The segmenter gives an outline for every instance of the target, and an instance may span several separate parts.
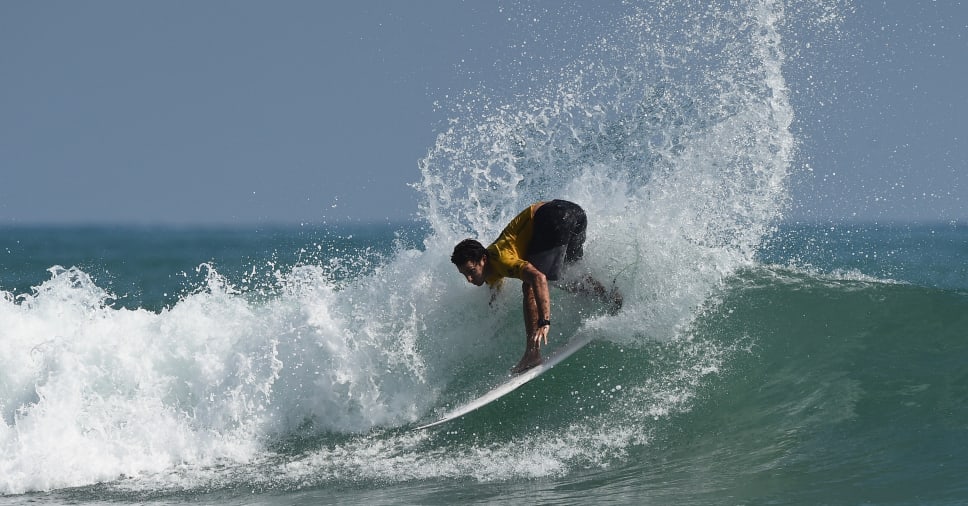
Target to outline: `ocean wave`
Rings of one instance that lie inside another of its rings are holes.
[[[715,390],[743,354],[764,342],[756,318],[736,318],[728,283],[751,265],[788,203],[788,179],[795,145],[792,110],[782,73],[784,4],[765,0],[729,5],[627,4],[625,13],[553,81],[501,103],[481,89],[478,101],[466,101],[419,165],[420,214],[429,230],[419,248],[396,245],[356,270],[357,253],[328,248],[282,269],[271,262],[236,280],[214,261],[197,270],[202,279],[159,311],[108,305],[105,290],[79,270],[58,271],[33,292],[0,302],[0,449],[0,492],[9,493],[111,483],[122,489],[174,490],[201,487],[293,487],[362,480],[397,482],[433,478],[488,481],[546,477],[621,464],[643,448],[661,447],[676,434],[680,419],[716,398]],[[602,314],[584,300],[556,292],[555,343],[584,332],[600,338],[573,365],[565,364],[504,401],[437,431],[415,434],[408,429],[441,406],[466,397],[504,375],[523,347],[519,294],[507,289],[489,306],[487,292],[467,286],[447,260],[454,243],[470,234],[491,240],[514,214],[536,199],[570,198],[587,209],[590,222],[584,269],[623,292],[625,304],[619,315]]]

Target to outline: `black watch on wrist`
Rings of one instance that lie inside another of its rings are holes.
[[[550,326],[551,322],[549,319],[546,319],[542,318],[544,319],[539,319],[537,323],[538,328],[540,328],[546,326]]]

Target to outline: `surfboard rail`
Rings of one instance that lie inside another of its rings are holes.
[[[459,406],[446,413],[436,421],[416,427],[412,430],[422,430],[437,426],[461,417],[497,400],[546,372],[578,351],[594,339],[590,334],[579,334],[574,336],[563,346],[544,358],[540,364],[521,373],[513,376],[477,398]]]

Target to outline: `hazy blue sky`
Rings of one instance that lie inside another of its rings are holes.
[[[406,184],[418,179],[417,161],[429,150],[448,113],[433,103],[481,81],[498,79],[502,63],[519,56],[521,36],[514,12],[497,3],[446,1],[393,2],[101,1],[5,1],[0,8],[0,224],[48,222],[229,223],[406,219],[416,211],[416,195]],[[790,69],[791,89],[810,78],[812,92],[793,95],[803,156],[798,165],[791,219],[968,220],[968,9],[960,2],[891,2],[856,2],[838,43],[811,45],[823,54],[803,55],[817,64]],[[606,15],[618,2],[597,2],[591,15]],[[540,11],[567,19],[554,2],[543,2]]]
[[[823,61],[823,72],[813,74],[814,81],[824,81],[810,97],[794,97],[794,106],[803,144],[803,157],[812,169],[794,189],[794,196],[800,207],[792,212],[792,217],[833,219],[841,217],[885,221],[968,221],[968,97],[964,90],[968,89],[968,7],[964,2],[948,0],[930,1],[889,0],[852,2],[854,12],[845,19],[842,41],[821,46],[824,52],[803,58]],[[803,85],[803,78],[810,68],[798,69],[796,60],[790,62],[787,81],[795,90]]]

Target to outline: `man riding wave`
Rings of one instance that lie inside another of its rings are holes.
[[[507,225],[497,239],[486,248],[477,240],[465,239],[455,246],[451,260],[468,282],[478,286],[488,284],[493,290],[507,277],[516,278],[522,281],[526,349],[520,361],[512,370],[515,375],[541,363],[540,345],[547,344],[551,321],[551,305],[548,281],[558,281],[564,268],[582,259],[588,219],[583,209],[575,203],[563,200],[553,200],[549,202],[537,202],[524,209]],[[564,287],[569,290],[592,293],[606,301],[616,312],[621,306],[623,297],[614,290],[608,295],[603,285],[589,275],[578,283]]]

